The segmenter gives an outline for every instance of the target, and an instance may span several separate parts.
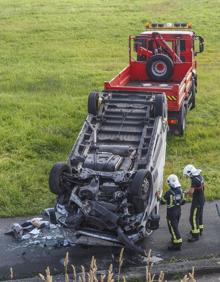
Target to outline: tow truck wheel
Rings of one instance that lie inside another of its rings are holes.
[[[50,172],[49,179],[49,188],[51,192],[57,195],[62,195],[65,191],[64,187],[63,186],[63,181],[62,177],[63,173],[70,173],[70,168],[66,163],[58,162],[52,168]]]
[[[146,170],[142,169],[141,169],[137,171],[131,184],[128,191],[130,200],[133,204],[136,212],[139,213],[144,211],[147,205],[148,199],[149,199],[152,185],[152,177],[150,172]]]
[[[99,106],[99,94],[96,92],[92,92],[89,94],[88,101],[88,113],[90,114],[97,115],[98,110]]]
[[[178,120],[178,126],[177,128],[178,134],[176,135],[183,136],[185,131],[186,125],[186,110],[184,104],[183,104],[179,113]]]
[[[196,106],[196,88],[195,79],[192,80],[191,96],[190,100],[191,106],[190,110],[194,109]]]
[[[150,78],[154,81],[163,81],[169,79],[173,72],[173,63],[172,59],[168,56],[164,54],[159,54],[157,55],[153,55],[148,61],[146,67],[147,65],[147,73]]]

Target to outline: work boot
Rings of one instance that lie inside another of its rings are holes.
[[[188,237],[188,242],[190,242],[191,243],[199,240],[199,237],[197,236],[193,236],[189,238]]]
[[[170,245],[172,246],[168,246],[168,250],[171,251],[181,251],[181,245]]]

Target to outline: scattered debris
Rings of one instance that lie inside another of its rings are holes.
[[[15,237],[17,239],[21,239],[23,234],[23,230],[24,230],[22,226],[19,224],[18,223],[14,223],[11,227],[11,229],[4,234],[9,235],[11,235]]]
[[[33,218],[22,223],[15,223],[11,225],[10,229],[4,234],[13,236],[22,246],[26,247],[34,245],[39,245],[42,247],[66,247],[75,245],[73,240],[74,236],[70,234],[68,230],[66,231],[58,224],[51,223],[43,218]],[[44,211],[45,215],[51,219],[52,211],[54,209],[48,209]]]
[[[152,264],[157,263],[163,261],[163,259],[159,257],[155,256],[151,256],[151,260],[150,261]]]
[[[74,232],[68,228],[64,228],[60,223],[53,224],[46,220],[44,215],[44,218],[33,218],[26,221],[22,223],[16,223],[12,224],[10,230],[4,233],[10,235],[18,242],[20,247],[27,247],[36,246],[51,248],[68,247],[76,245],[78,243],[78,239]],[[131,259],[130,263],[136,264],[138,260],[141,264],[146,263],[147,258],[145,256],[137,255],[136,254],[135,259]],[[163,259],[156,256],[151,256],[151,264],[158,263]],[[50,218],[54,209],[46,209],[43,214]]]

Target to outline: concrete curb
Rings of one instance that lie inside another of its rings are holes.
[[[187,274],[192,271],[192,267],[196,268],[195,269],[195,276],[197,279],[200,275],[209,274],[220,274],[220,258],[213,258],[197,260],[187,261],[175,262],[169,263],[169,262],[157,264],[152,266],[152,274],[159,275],[162,270],[165,274],[165,279],[173,279],[171,278],[179,279],[183,278]],[[145,281],[146,267],[142,266],[140,267],[132,267],[124,268],[122,272],[122,276],[124,275],[127,281]],[[32,277],[34,278],[18,279],[12,281],[19,282],[38,282],[43,281],[38,277]],[[58,282],[63,281],[63,275],[53,275],[53,282]],[[9,282],[13,280],[6,280],[2,282]],[[42,270],[41,273],[45,273]]]
[[[162,270],[165,274],[165,279],[170,279],[175,277],[179,277],[182,278],[187,274],[192,271],[192,267],[196,268],[195,269],[195,275],[197,276],[202,274],[219,273],[220,273],[220,257],[218,258],[213,258],[197,260],[187,261],[176,262],[168,263],[170,262],[164,263],[162,263],[155,265],[152,266],[152,273],[158,276]],[[128,280],[138,280],[145,281],[146,269],[146,267],[141,266],[143,267],[134,267],[128,268],[124,274]]]

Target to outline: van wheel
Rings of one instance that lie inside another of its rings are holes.
[[[92,92],[89,94],[88,101],[88,113],[90,114],[97,115],[99,106],[99,94],[96,92]]]
[[[152,176],[150,172],[146,170],[142,169],[141,169],[137,171],[131,184],[129,187],[128,192],[130,201],[133,203],[136,212],[138,213],[143,212],[146,208],[149,199],[151,194],[152,186]]]
[[[167,108],[166,110],[166,99],[165,101],[166,97],[164,95],[160,94],[156,94],[155,97],[155,117],[161,116],[162,117],[166,117],[167,113],[166,115]]]
[[[65,189],[63,181],[63,174],[66,173],[71,173],[70,168],[66,163],[58,162],[52,168],[49,175],[49,188],[51,192],[57,195],[61,195],[65,193]]]

